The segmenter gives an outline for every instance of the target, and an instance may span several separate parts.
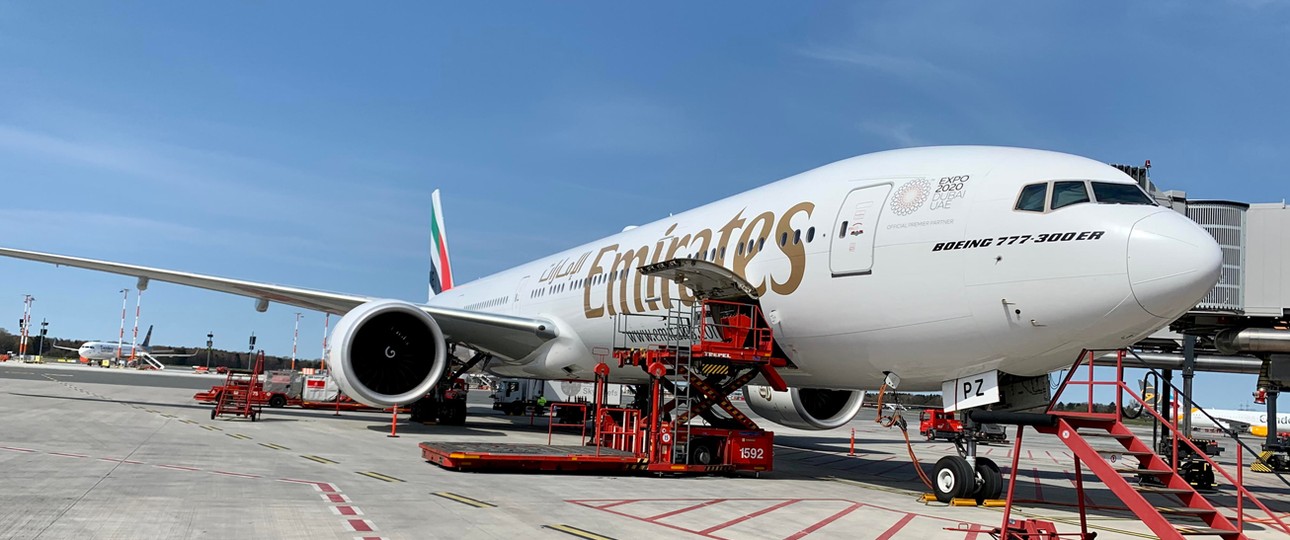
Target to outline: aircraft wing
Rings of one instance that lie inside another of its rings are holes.
[[[79,348],[67,347],[52,345],[52,348],[63,350],[74,351],[79,352]]]
[[[322,291],[104,261],[23,250],[0,248],[0,256],[4,256],[129,276],[195,287],[336,314],[343,314],[364,303],[375,298],[364,296]],[[555,324],[546,320],[423,305],[422,309],[434,318],[449,340],[514,361],[524,358],[546,342],[558,336]]]
[[[177,353],[172,351],[170,352],[149,352],[148,354],[153,357],[158,358],[186,358],[195,356],[199,353]]]

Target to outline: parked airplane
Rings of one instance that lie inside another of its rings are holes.
[[[1212,421],[1193,407],[1192,422],[1193,427],[1208,428],[1216,428],[1241,431],[1245,431],[1257,437],[1266,437],[1268,433],[1268,417],[1267,412],[1218,409],[1208,409],[1204,410],[1218,422]],[[1276,418],[1279,433],[1290,433],[1290,414],[1278,414]]]
[[[186,357],[193,356],[193,354],[174,353],[170,351],[152,351],[150,343],[153,327],[149,326],[148,330],[141,344],[133,346],[131,344],[105,340],[101,341],[88,341],[75,348],[54,345],[54,348],[77,352],[83,362],[137,358],[142,358],[157,369],[165,369],[163,365],[155,359],[166,357]]]
[[[694,303],[694,291],[640,269],[669,260],[688,271],[687,285],[734,292],[763,309],[788,366],[778,370],[790,389],[746,391],[748,406],[770,421],[805,429],[829,429],[846,424],[859,410],[864,389],[878,389],[892,373],[901,379],[901,391],[954,390],[944,395],[947,410],[997,403],[1000,376],[1035,377],[1070,364],[1083,348],[1116,348],[1130,345],[1182,315],[1217,283],[1222,252],[1207,232],[1181,214],[1156,205],[1127,175],[1105,164],[1068,154],[1015,148],[961,146],[893,150],[846,159],[452,288],[441,211],[435,209],[433,292],[427,304],[319,291],[15,249],[0,249],[1,255],[176,283],[251,297],[264,310],[270,301],[344,315],[334,330],[328,361],[346,394],[372,405],[406,404],[424,395],[446,371],[449,342],[493,355],[487,369],[498,376],[591,380],[599,351],[613,346],[616,314],[658,313]],[[937,469],[937,490],[961,497],[1000,478],[982,464],[989,460],[969,454],[966,462]],[[610,365],[613,382],[645,382],[648,377],[641,367]],[[962,476],[976,468],[977,480]]]

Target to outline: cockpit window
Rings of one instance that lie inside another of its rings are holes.
[[[1015,209],[1024,211],[1043,212],[1047,195],[1048,183],[1040,183],[1025,186],[1020,193]]]
[[[1081,181],[1058,181],[1053,183],[1051,209],[1055,210],[1067,206],[1080,203],[1086,203],[1090,201],[1085,182]]]
[[[1135,184],[1126,184],[1103,182],[1091,182],[1093,191],[1098,204],[1156,205],[1154,201]]]

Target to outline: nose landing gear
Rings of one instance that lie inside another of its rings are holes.
[[[954,440],[959,455],[942,457],[935,465],[933,481],[933,489],[938,501],[948,503],[955,499],[974,499],[978,505],[989,499],[997,499],[1001,496],[1004,483],[998,465],[988,458],[977,456],[977,445],[974,437],[961,435],[972,432],[970,421],[965,414],[965,425],[959,437]]]

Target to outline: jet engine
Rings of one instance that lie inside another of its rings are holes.
[[[772,422],[794,428],[806,430],[826,430],[844,426],[859,412],[865,393],[860,391],[801,388],[791,388],[786,391],[777,391],[767,386],[748,385],[745,389],[745,401],[756,414]]]
[[[381,407],[406,404],[416,401],[430,391],[443,375],[447,367],[447,349],[443,333],[433,318],[413,304],[396,300],[375,300],[360,305],[343,316],[334,329],[327,361],[339,386],[346,395],[364,404]]]

